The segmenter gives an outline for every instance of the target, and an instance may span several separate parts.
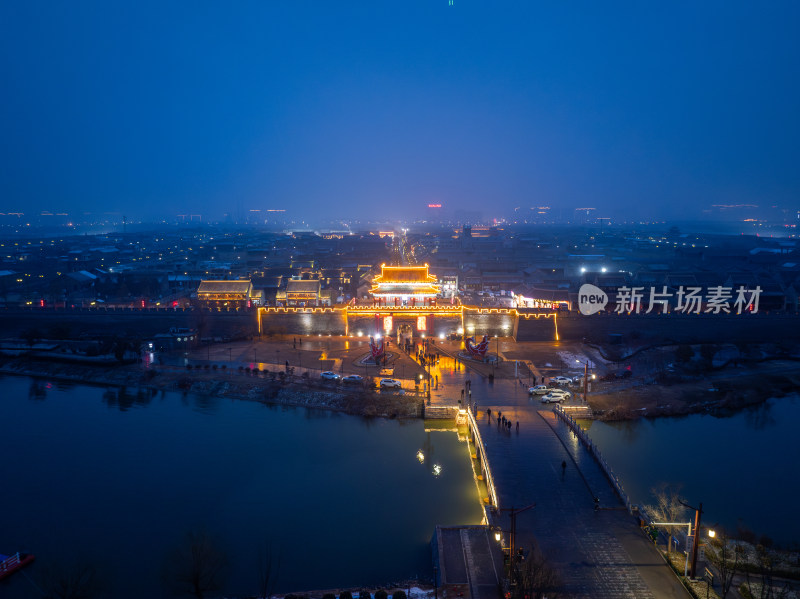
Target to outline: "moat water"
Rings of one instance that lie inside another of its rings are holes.
[[[359,418],[326,411],[264,406],[260,403],[168,393],[155,395],[11,377],[0,378],[0,482],[0,554],[20,550],[36,553],[37,562],[0,584],[0,596],[11,599],[39,596],[34,585],[44,587],[63,571],[74,571],[86,564],[95,570],[104,590],[100,596],[122,598],[170,596],[163,581],[174,577],[173,551],[184,546],[187,532],[204,532],[231,562],[222,589],[229,595],[255,594],[265,546],[270,548],[277,574],[277,591],[379,584],[408,579],[432,577],[429,543],[436,524],[478,524],[483,516],[466,446],[453,432],[425,432],[424,422]],[[423,464],[416,458],[419,449],[426,455]],[[441,465],[441,474],[433,475],[433,464]]]
[[[652,503],[651,489],[662,483],[677,485],[689,504],[696,506],[702,501],[705,513],[703,524],[722,526],[734,536],[740,527],[754,531],[757,540],[764,534],[783,547],[800,543],[800,519],[796,513],[800,491],[800,441],[797,430],[800,419],[800,395],[794,395],[773,399],[761,405],[723,416],[699,414],[676,418],[645,419],[615,423],[589,422],[589,434],[617,475],[634,503]]]

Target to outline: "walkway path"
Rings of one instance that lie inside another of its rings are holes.
[[[564,423],[551,410],[540,410],[539,406],[506,406],[495,404],[492,408],[492,422],[483,410],[479,411],[477,419],[497,489],[501,508],[521,507],[533,503],[536,507],[517,516],[517,545],[529,548],[535,543],[547,559],[561,571],[565,591],[569,597],[602,598],[684,598],[688,595],[620,502],[600,468]],[[500,411],[521,424],[519,433],[498,427],[495,416]],[[510,529],[509,516],[504,512],[497,521],[503,529]],[[594,510],[594,497],[599,498],[600,510]],[[562,471],[562,461],[568,464]]]

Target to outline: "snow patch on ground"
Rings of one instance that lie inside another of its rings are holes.
[[[591,368],[595,367],[596,359],[592,356],[587,357],[585,354],[578,354],[571,352],[562,350],[557,352],[557,354],[563,362],[566,370],[578,372],[582,372],[584,368],[584,364],[588,361],[590,369]]]

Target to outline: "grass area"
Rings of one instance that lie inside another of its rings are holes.
[[[672,552],[668,554],[662,553],[673,570],[678,576],[682,583],[696,599],[720,599],[720,597],[714,588],[707,584],[706,580],[691,580],[687,577],[683,576],[686,558],[684,554],[679,552]]]

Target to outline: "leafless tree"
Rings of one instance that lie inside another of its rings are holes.
[[[204,599],[206,593],[220,589],[228,564],[227,554],[219,547],[218,541],[204,531],[187,533],[183,543],[168,554],[163,573],[164,583],[177,594],[194,596],[198,599]]]
[[[561,580],[557,570],[552,566],[537,547],[532,546],[526,559],[520,564],[516,564],[516,585],[512,597],[530,599],[557,599],[560,595]]]
[[[680,522],[685,516],[685,508],[681,503],[681,498],[679,492],[680,487],[661,482],[661,484],[651,489],[651,493],[655,500],[654,504],[646,506],[646,510],[654,518],[656,522]],[[680,526],[663,526],[662,529],[667,533],[668,539],[668,553],[672,553],[672,543],[673,535],[680,530]]]
[[[755,547],[757,572],[752,574],[749,570],[745,572],[745,585],[750,596],[756,599],[784,599],[788,597],[791,590],[788,582],[784,581],[778,582],[774,581],[774,560],[768,549],[763,545],[760,544]]]
[[[259,584],[258,591],[259,589],[258,599],[266,599],[272,595],[275,586],[277,582],[277,577],[280,567],[280,555],[276,556],[268,542],[265,542],[259,552],[258,568]]]
[[[717,529],[717,536],[710,543],[712,551],[709,556],[720,573],[720,598],[724,599],[730,590],[735,576],[740,569],[742,564],[744,554],[744,550],[742,546],[738,541],[730,539],[724,529]]]
[[[92,599],[98,596],[103,587],[96,566],[86,561],[77,560],[70,563],[52,563],[45,566],[42,576],[42,586],[46,599]]]

